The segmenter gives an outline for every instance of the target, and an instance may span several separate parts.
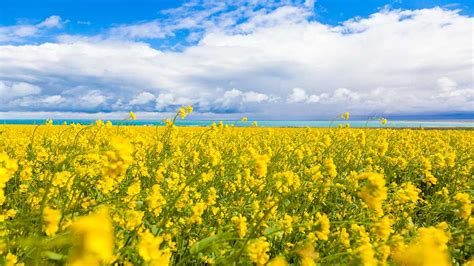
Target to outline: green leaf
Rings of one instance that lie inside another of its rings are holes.
[[[190,250],[190,254],[196,254],[206,249],[213,244],[213,242],[217,241],[218,240],[224,236],[224,234],[218,234],[216,235],[210,236],[203,239],[197,242],[192,246]]]
[[[205,249],[211,245],[213,241],[217,240],[219,237],[219,235],[215,235],[203,239],[197,242],[191,247],[190,252],[192,254],[196,254],[200,252]]]
[[[64,259],[66,256],[61,254],[49,251],[47,251],[44,253],[48,259],[53,260],[59,261]]]

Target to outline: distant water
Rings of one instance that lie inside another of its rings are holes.
[[[309,121],[281,120],[262,120],[260,121],[256,121],[260,127],[312,127],[316,128],[333,127],[337,127],[341,124],[344,125],[348,123],[350,127],[359,128],[369,127],[372,128],[388,127],[399,128],[462,128],[474,128],[474,120],[462,121],[389,121],[387,125],[383,126],[379,121]],[[110,120],[115,125],[164,125],[164,121],[158,121],[138,120],[132,121]],[[213,123],[217,123],[220,121],[200,120],[177,120],[175,125],[182,126],[209,126]],[[0,124],[33,125],[44,124],[46,120],[42,119],[35,120],[27,119],[23,119],[21,120],[0,120]],[[57,125],[61,125],[65,123],[69,124],[73,123],[85,125],[95,124],[95,120],[67,119],[65,120],[54,120],[53,123]],[[230,120],[224,120],[223,124],[234,125],[240,127],[251,126],[252,122],[245,122]]]

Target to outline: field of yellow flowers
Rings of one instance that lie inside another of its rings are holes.
[[[0,126],[0,264],[13,265],[199,265],[206,264],[229,265],[329,265],[340,264],[363,265],[472,265],[474,246],[474,219],[471,213],[474,187],[474,131],[454,130],[415,130],[331,128],[323,129],[292,129],[225,126],[221,124],[205,128],[176,127],[170,119],[164,127],[115,126],[100,121],[90,126],[76,125]]]

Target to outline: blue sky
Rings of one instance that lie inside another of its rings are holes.
[[[235,118],[245,115],[261,119],[307,119],[328,118],[347,110],[359,116],[384,115],[437,115],[459,113],[464,117],[473,117],[474,110],[473,61],[473,8],[469,1],[360,1],[338,0],[296,1],[214,1],[206,0],[184,1],[58,1],[3,0],[0,6],[0,118],[35,117],[114,117],[133,110],[148,118],[166,116],[180,105],[189,104],[195,106],[195,118]]]

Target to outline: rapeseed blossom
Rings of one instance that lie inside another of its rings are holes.
[[[168,265],[171,257],[171,251],[168,249],[161,249],[161,245],[164,241],[163,237],[158,236],[154,236],[150,231],[146,231],[140,236],[140,241],[138,247],[138,251],[143,260],[151,265],[161,265],[165,266]]]
[[[134,112],[130,112],[129,115],[129,119],[132,120],[136,120],[136,118],[137,118],[135,113]]]
[[[61,216],[61,212],[58,210],[53,209],[48,207],[46,207],[43,211],[44,230],[47,236],[54,236],[57,231],[58,231],[59,223]]]
[[[385,186],[385,180],[383,175],[375,173],[362,173],[357,177],[359,181],[363,181],[363,184],[361,184],[361,188],[358,193],[358,196],[362,198],[369,207],[374,210],[377,215],[379,216],[383,215],[382,205],[384,200],[387,198],[387,189]]]
[[[472,205],[469,194],[465,193],[458,193],[454,196],[454,200],[456,201],[458,207],[457,208],[456,212],[458,216],[462,218],[467,219],[471,216],[472,206]]]
[[[394,261],[403,265],[441,265],[439,266],[450,265],[449,256],[447,252],[447,243],[449,239],[446,233],[442,229],[438,229],[434,227],[430,227],[426,228],[420,228],[418,231],[418,236],[405,248],[394,255]]]
[[[231,218],[231,220],[234,225],[235,226],[239,236],[242,240],[247,233],[247,221],[246,217],[242,217],[240,214],[239,216],[235,216]]]
[[[111,220],[108,211],[107,207],[101,207],[96,212],[89,215],[78,218],[71,226],[72,233],[76,239],[75,244],[76,244],[71,257],[70,262],[71,265],[98,265],[102,263],[110,263],[113,258],[113,229]]]
[[[345,112],[345,113],[341,115],[342,118],[346,120],[348,120],[350,116],[349,112]]]
[[[247,250],[250,260],[258,266],[261,266],[266,264],[269,259],[269,255],[268,253],[270,248],[270,244],[267,241],[265,237],[260,237],[262,238],[255,239],[251,241],[247,248]]]

